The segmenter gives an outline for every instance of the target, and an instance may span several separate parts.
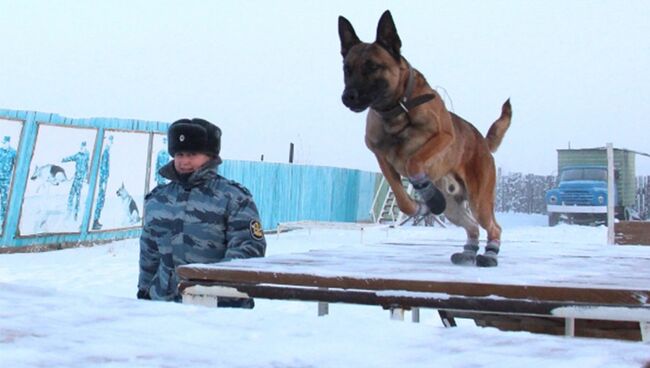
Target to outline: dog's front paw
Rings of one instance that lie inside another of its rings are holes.
[[[433,214],[438,215],[443,213],[446,207],[446,200],[444,196],[440,190],[434,186],[432,182],[428,178],[424,177],[425,178],[415,178],[410,180],[414,188],[429,209]]]
[[[431,185],[435,191],[431,197],[426,200],[426,203],[430,210],[433,214],[438,215],[442,214],[446,208],[446,200],[440,191],[431,184]]]

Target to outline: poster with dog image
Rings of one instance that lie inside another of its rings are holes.
[[[82,222],[88,196],[88,189],[91,159],[97,136],[97,130],[92,128],[85,128],[51,125],[44,123],[39,123],[35,145],[30,164],[30,170],[23,200],[19,222],[19,230],[21,235],[30,235],[46,233],[66,233],[79,232]]]
[[[167,136],[163,134],[153,134],[151,165],[148,190],[150,191],[157,186],[165,184],[169,182],[169,180],[161,176],[158,172],[158,170],[172,159],[168,152]]]
[[[18,120],[0,119],[0,235],[4,234],[4,226],[5,226],[12,186],[15,169],[17,148],[22,130],[23,122]]]
[[[94,191],[93,207],[89,224],[89,231],[97,231],[142,226],[142,214],[145,192],[149,138],[149,133],[126,132],[111,130],[105,130],[102,143],[97,148],[101,150],[99,162],[98,174]]]

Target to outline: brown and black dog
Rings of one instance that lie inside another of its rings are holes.
[[[467,241],[462,252],[451,255],[454,264],[474,264],[485,267],[496,266],[502,231],[495,218],[494,211],[496,172],[493,156],[510,124],[512,114],[509,99],[503,104],[501,115],[491,126],[485,139],[473,125],[447,110],[439,94],[429,86],[424,76],[410,65],[400,52],[401,43],[390,12],[386,11],[380,18],[375,43],[364,43],[359,40],[350,22],[341,16],[338,23],[345,84],[342,101],[352,111],[361,112],[369,108],[366,121],[365,144],[375,154],[381,170],[394,193],[400,210],[408,215],[424,215],[430,211],[436,214],[444,213],[451,222],[463,227],[467,233]],[[400,176],[408,178],[421,199],[417,201],[410,197],[403,187]],[[488,239],[484,254],[477,255],[479,247],[479,224],[487,231]]]

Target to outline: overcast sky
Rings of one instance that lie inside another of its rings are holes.
[[[503,170],[552,175],[556,169],[556,149],[597,147],[613,141],[615,147],[649,152],[650,1],[206,1],[70,1],[0,0],[0,34],[2,42],[0,69],[0,108],[51,112],[70,117],[108,117],[171,121],[184,117],[202,117],[217,123],[224,131],[222,150],[225,159],[242,159],[287,162],[290,141],[296,144],[295,162],[378,171],[378,167],[363,143],[365,115],[352,113],[339,102],[343,86],[337,24],[339,14],[349,18],[362,41],[374,41],[377,20],[383,11],[390,8],[403,44],[403,54],[445,98],[450,109],[472,122],[484,134],[499,114],[502,101],[511,97],[514,113],[513,122],[495,159]],[[637,173],[650,174],[650,158],[637,156]]]

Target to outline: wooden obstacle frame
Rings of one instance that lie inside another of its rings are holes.
[[[433,258],[433,253],[447,250],[431,246],[401,245],[370,246],[355,250],[318,251],[205,265],[188,265],[179,267],[180,287],[184,303],[215,305],[218,297],[242,297],[317,302],[320,316],[328,313],[328,303],[344,303],[379,306],[391,311],[391,318],[403,319],[404,311],[412,311],[414,321],[418,320],[421,307],[438,310],[446,326],[453,326],[456,318],[472,318],[481,326],[490,326],[505,330],[524,330],[543,333],[639,340],[650,340],[650,284],[642,274],[621,275],[628,262],[647,262],[648,258],[637,259],[632,255],[621,255],[621,268],[614,268],[619,277],[590,281],[580,274],[562,284],[562,278],[544,283],[516,283],[518,275],[514,275],[512,283],[493,282],[489,276],[480,281],[466,281],[460,276],[445,280],[437,279],[448,270],[458,270],[457,266],[447,265],[442,257]],[[431,259],[441,259],[439,264],[429,265]],[[423,265],[431,270],[431,278],[427,276]],[[597,261],[606,264],[612,260],[605,258]],[[421,254],[428,250],[431,254]]]

